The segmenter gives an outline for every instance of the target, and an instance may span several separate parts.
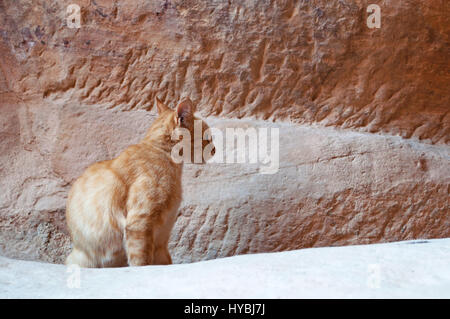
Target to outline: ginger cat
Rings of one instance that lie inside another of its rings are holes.
[[[171,157],[172,147],[181,139],[172,139],[172,133],[179,128],[189,129],[192,145],[194,145],[194,120],[200,120],[194,116],[195,108],[190,100],[186,99],[179,104],[176,110],[172,110],[156,98],[158,116],[149,129],[144,139],[136,145],[130,146],[114,159],[93,164],[76,180],[70,191],[67,203],[66,214],[67,223],[73,243],[73,250],[67,258],[66,264],[76,264],[82,267],[106,267],[135,266],[158,264],[171,264],[172,260],[167,247],[171,230],[175,221],[182,196],[181,180],[182,164],[175,163]],[[211,139],[203,140],[204,133],[209,128],[202,120],[202,151],[208,144],[212,145]]]

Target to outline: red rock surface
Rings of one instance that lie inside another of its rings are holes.
[[[185,200],[170,243],[176,261],[183,262],[250,252],[271,251],[316,246],[354,244],[417,238],[449,237],[450,137],[449,52],[450,12],[448,1],[390,1],[381,3],[381,29],[368,29],[366,22],[368,1],[191,1],[77,1],[83,12],[81,29],[68,29],[65,18],[66,7],[73,1],[4,1],[0,2],[0,253],[7,256],[61,262],[70,244],[65,230],[64,205],[70,183],[92,162],[113,157],[125,147],[139,140],[152,120],[151,102],[156,94],[172,106],[183,96],[190,96],[203,116],[217,116],[223,120],[212,120],[218,126],[224,126],[223,118],[246,118],[244,122],[230,122],[234,125],[280,125],[280,172],[274,176],[255,174],[252,166],[230,165],[188,166],[184,179]],[[399,135],[405,139],[380,134]]]

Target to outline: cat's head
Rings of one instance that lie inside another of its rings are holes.
[[[188,98],[183,99],[178,105],[175,110],[171,109],[157,98],[155,100],[158,112],[158,117],[157,122],[161,123],[161,129],[166,130],[165,134],[170,137],[170,142],[175,148],[172,153],[176,153],[184,157],[185,163],[188,159],[192,163],[203,164],[215,154],[215,148],[212,139],[212,135],[206,122],[194,115],[196,108],[192,101]],[[187,153],[183,154],[187,149]]]

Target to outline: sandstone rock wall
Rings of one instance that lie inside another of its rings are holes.
[[[126,110],[148,108],[156,93],[166,101],[173,101],[184,95],[189,95],[205,114],[237,117],[252,116],[262,119],[288,119],[300,123],[318,122],[324,125],[359,128],[372,132],[382,131],[444,143],[449,142],[450,126],[448,83],[450,79],[449,53],[450,11],[448,0],[380,1],[382,28],[370,30],[366,24],[366,7],[374,1],[276,1],[262,0],[240,1],[185,1],[175,0],[153,1],[77,1],[82,9],[81,29],[69,29],[65,20],[66,8],[72,1],[9,1],[0,3],[2,66],[4,75],[3,90],[16,92],[22,97],[36,94],[52,100],[67,96],[87,104],[107,103],[110,107]]]
[[[70,247],[64,220],[64,206],[70,184],[90,163],[114,157],[123,149],[141,138],[154,117],[151,100],[157,95],[172,106],[183,96],[190,96],[204,117],[215,126],[276,126],[280,128],[280,171],[274,175],[261,175],[253,165],[187,165],[184,177],[184,199],[170,244],[175,262],[186,262],[245,253],[408,239],[450,236],[449,196],[450,188],[449,41],[449,1],[381,1],[382,25],[381,29],[368,29],[365,22],[368,1],[76,1],[82,8],[81,29],[68,29],[65,18],[66,7],[73,1],[3,1],[0,6],[0,254],[12,257],[61,262]]]
[[[396,137],[318,127],[250,120],[227,120],[209,117],[207,121],[215,128],[236,127],[277,127],[280,131],[280,156],[278,173],[271,175],[260,174],[258,164],[226,164],[186,165],[183,177],[184,198],[169,246],[175,262],[188,262],[246,253],[288,250],[309,247],[370,243],[408,239],[450,237],[449,192],[450,147],[446,146],[425,144]],[[82,106],[75,102],[68,102],[63,105],[50,103],[35,105],[11,104],[2,110],[3,127],[8,127],[8,134],[3,134],[0,173],[0,254],[12,257],[62,262],[70,247],[64,217],[64,205],[70,185],[90,163],[114,157],[128,145],[139,141],[156,114],[141,110],[127,112]]]

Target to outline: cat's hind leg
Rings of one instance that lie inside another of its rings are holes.
[[[159,227],[156,228],[154,236],[155,240],[155,247],[153,260],[153,264],[158,265],[167,265],[172,264],[172,259],[168,249],[168,243],[170,238],[170,234],[177,217],[179,202],[174,204],[172,208],[166,210],[165,214],[163,214],[162,223]]]
[[[154,254],[154,259],[153,264],[156,265],[168,265],[172,264],[172,260],[169,252],[167,248],[167,246],[159,246],[161,247],[156,247]]]
[[[125,243],[127,258],[129,266],[143,266],[152,264],[153,260],[154,243],[153,242],[153,226],[149,214],[139,213],[139,210],[129,210],[126,220],[125,235]]]

